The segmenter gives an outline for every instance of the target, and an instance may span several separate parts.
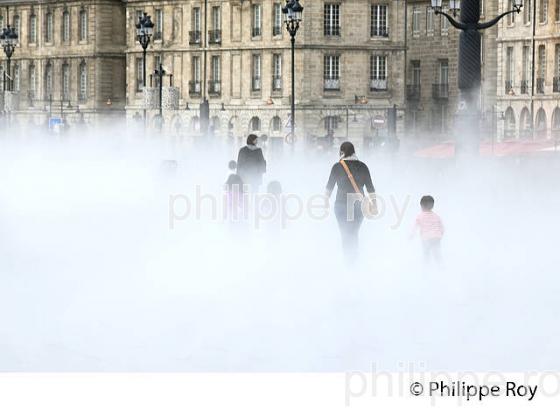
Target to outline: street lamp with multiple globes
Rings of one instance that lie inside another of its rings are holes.
[[[303,14],[303,8],[298,0],[286,0],[286,5],[281,9],[284,16],[284,21],[288,32],[291,38],[291,122],[291,132],[289,142],[295,142],[295,38],[301,22]]]
[[[442,0],[431,0],[431,5],[436,15],[441,14],[456,28],[461,30],[459,41],[458,82],[458,87],[460,91],[459,120],[459,130],[471,130],[471,137],[463,141],[471,153],[478,153],[479,145],[478,141],[479,135],[478,129],[473,131],[473,126],[477,127],[480,120],[480,110],[478,106],[480,93],[481,79],[481,36],[479,31],[490,28],[499,22],[505,16],[512,13],[520,13],[523,4],[523,0],[513,0],[511,9],[486,22],[480,22],[480,0],[456,0],[449,0],[449,9],[455,17],[460,11],[460,19],[456,20],[450,15],[442,11]]]
[[[6,55],[7,59],[7,66],[6,71],[4,74],[4,89],[7,91],[12,91],[12,86],[13,82],[11,78],[11,58],[14,52],[17,45],[18,39],[18,35],[15,29],[8,24],[7,27],[2,29],[0,33],[0,43]],[[6,75],[8,79],[6,83]]]
[[[139,16],[138,21],[136,24],[137,39],[141,46],[143,50],[143,88],[146,89],[146,80],[147,76],[146,69],[146,60],[147,48],[150,42],[153,32],[154,24],[151,20],[151,17],[147,13],[143,13],[143,15]],[[143,111],[144,119],[144,125],[146,122],[146,110],[145,106]]]

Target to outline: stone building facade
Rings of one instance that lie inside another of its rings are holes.
[[[158,1],[128,0],[126,4],[127,117],[139,119],[143,112],[144,94],[142,87],[142,49],[135,37],[135,23],[142,12],[148,13],[155,24],[153,40],[148,49],[147,58],[148,88],[158,86],[154,71],[161,61],[168,75],[163,80],[166,88],[172,84],[179,94],[176,106],[164,109],[164,122],[173,132],[196,131],[199,124],[199,104],[205,97],[210,102],[211,131],[217,134],[241,136],[251,132],[272,137],[286,136],[290,109],[291,77],[290,37],[285,28],[281,9],[285,2],[281,0],[207,1]],[[296,124],[299,136],[304,133],[324,136],[329,128],[339,137],[360,137],[373,132],[385,132],[388,107],[403,109],[405,101],[404,62],[404,2],[395,0],[321,0],[301,2],[305,9],[302,23],[296,38]],[[148,122],[154,123],[157,112],[152,105],[147,114]]]
[[[459,91],[457,87],[459,31],[449,24],[444,16],[435,14],[431,7],[431,2],[424,0],[409,0],[407,18],[407,109],[406,128],[410,135],[424,138],[447,139],[452,136],[453,120],[458,107]],[[481,102],[480,106],[483,117],[483,130],[489,136],[495,132],[496,124],[496,41],[498,26],[482,31],[481,61],[482,67]],[[481,21],[488,20],[497,15],[497,0],[483,0],[481,4]],[[448,4],[445,0],[443,6],[444,11]]]
[[[2,82],[2,88],[11,89],[14,93],[1,93],[15,96],[17,101],[5,107],[13,121],[30,121],[38,125],[47,123],[52,119],[63,121],[70,124],[96,122],[118,115],[124,115],[125,99],[125,10],[120,0],[82,0],[54,1],[10,0],[0,2],[0,26],[5,27],[8,23],[17,30],[19,38],[11,63],[12,82]],[[5,57],[2,52],[2,67],[6,66]]]
[[[559,138],[560,132],[560,0],[535,0],[525,1],[523,10],[520,14],[501,23],[498,40],[498,109],[502,119],[499,123],[498,137],[502,139],[510,139],[525,138],[532,139]],[[502,10],[508,5],[503,0],[500,4]]]

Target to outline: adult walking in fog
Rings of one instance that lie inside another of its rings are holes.
[[[257,191],[262,182],[263,176],[266,171],[266,162],[261,148],[257,146],[258,137],[254,134],[250,134],[247,139],[247,145],[240,149],[237,162],[237,174],[241,177],[245,184],[249,185],[252,191]]]
[[[363,209],[373,215],[377,214],[377,207],[374,188],[369,169],[366,164],[357,159],[353,144],[345,141],[340,147],[340,161],[333,165],[326,188],[326,194],[329,199],[336,185],[337,191],[334,209],[341,235],[343,248],[347,256],[353,256],[358,250],[359,231],[364,218]],[[368,197],[364,196],[364,186],[368,193]]]

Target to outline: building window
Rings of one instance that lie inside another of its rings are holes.
[[[212,8],[212,28],[215,30],[221,30],[221,7],[219,6],[215,6],[213,7]]]
[[[515,23],[515,15],[518,13],[510,13],[508,16],[508,21],[507,19],[508,25],[509,26],[513,26]],[[513,0],[508,0],[508,10],[513,10],[514,4]]]
[[[4,23],[4,19],[3,15],[0,14],[0,30],[4,28],[5,27]]]
[[[211,56],[211,78],[209,92],[211,94],[217,95],[221,94],[221,61],[220,56]]]
[[[45,67],[45,75],[44,94],[44,98],[48,100],[52,97],[53,87],[53,74],[52,65],[49,61]]]
[[[273,36],[278,36],[282,34],[282,7],[281,3],[274,3],[273,8]]]
[[[426,30],[428,35],[433,35],[434,29],[434,11],[432,7],[427,7],[426,12]]]
[[[250,121],[250,131],[255,132],[257,132],[261,130],[261,122],[259,118],[259,117],[254,116],[256,117],[252,117]]]
[[[340,90],[340,73],[339,68],[340,56],[336,55],[325,55],[324,58],[324,90]]]
[[[62,66],[62,77],[61,81],[62,85],[62,99],[65,100],[69,100],[70,98],[70,68],[68,64],[65,62]]]
[[[272,118],[272,131],[273,133],[277,133],[281,131],[282,127],[282,123],[280,117],[276,116]]]
[[[443,16],[441,16],[441,29],[442,35],[447,35],[449,30],[449,23],[448,19]]]
[[[282,55],[280,54],[273,54],[273,90],[276,91],[280,91],[282,88]]]
[[[449,65],[448,60],[440,60],[439,63],[439,74],[438,83],[444,85],[448,85],[449,83]]]
[[[370,91],[383,91],[387,90],[387,57],[383,55],[371,55],[370,58]]]
[[[324,4],[324,36],[340,36],[340,4]]]
[[[87,11],[82,9],[79,14],[79,40],[82,41],[87,41],[88,31],[88,20]]]
[[[262,5],[260,4],[254,4],[252,7],[252,37],[258,37],[262,35]]]
[[[29,20],[29,43],[32,44],[36,44],[37,42],[37,18],[35,14],[31,14]]]
[[[513,88],[514,76],[514,72],[513,47],[507,47],[506,51],[505,78],[505,93],[509,93]]]
[[[32,63],[29,67],[29,97],[31,100],[31,104],[36,97],[37,84],[36,77],[36,69],[35,67]]]
[[[19,64],[15,64],[13,68],[13,90],[19,92],[20,90],[20,68]]]
[[[388,6],[385,4],[375,4],[371,6],[371,13],[370,36],[375,37],[379,36],[384,37],[388,37]]]
[[[161,9],[156,9],[155,11],[154,32],[153,36],[154,40],[162,40],[163,36],[163,27],[164,23],[163,16],[163,10]]]
[[[87,77],[88,79],[87,72],[87,67],[86,62],[82,61],[79,67],[79,94],[78,96],[80,101],[85,101],[87,98]]]
[[[141,92],[143,88],[143,58],[136,58],[135,62],[136,72],[136,92]]]
[[[556,0],[555,5],[555,22],[560,22],[560,0]]]
[[[522,65],[522,73],[521,90],[520,88],[521,94],[529,94],[529,78],[531,78],[531,62],[530,64],[531,55],[530,46],[523,46]]]
[[[62,18],[63,22],[62,33],[62,38],[63,42],[68,42],[70,39],[70,14],[66,9],[63,13]]]
[[[261,55],[259,54],[254,54],[252,58],[252,90],[255,91],[260,91],[261,89]]]
[[[548,8],[548,0],[540,0],[539,9],[539,22],[541,23],[545,23],[547,22]]]
[[[195,82],[200,83],[201,73],[200,57],[195,55],[192,59],[192,77]]]
[[[420,31],[420,21],[421,11],[419,7],[418,6],[414,6],[412,16],[412,29],[413,35],[419,35]]]
[[[51,11],[46,12],[45,21],[45,42],[48,43],[52,43],[53,41],[53,15]]]
[[[21,30],[21,20],[19,15],[17,15],[13,17],[13,26],[15,31],[18,36],[20,36]]]
[[[328,131],[333,131],[337,129],[338,127],[339,120],[338,116],[326,116],[324,120],[325,129]]]
[[[480,0],[480,12],[481,16],[484,16],[485,12],[485,2],[484,0]]]
[[[193,27],[193,29],[196,31],[200,31],[201,27],[201,11],[199,7],[195,7],[194,9],[193,7],[193,14],[192,18],[193,22],[192,21]]]
[[[532,4],[531,2],[534,0],[525,0],[523,6],[523,14],[524,24],[528,24],[531,22]]]

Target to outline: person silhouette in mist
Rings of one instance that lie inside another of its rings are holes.
[[[359,231],[364,218],[361,199],[364,198],[364,186],[369,194],[371,209],[372,214],[377,214],[377,206],[375,198],[375,191],[368,167],[356,157],[354,145],[350,142],[344,142],[340,147],[340,161],[333,165],[330,174],[326,188],[326,196],[328,201],[336,184],[337,192],[334,207],[335,214],[341,235],[343,249],[346,256],[350,258],[356,255],[358,250]]]
[[[257,192],[262,182],[263,176],[266,171],[266,162],[261,148],[257,146],[258,137],[254,134],[250,134],[247,139],[247,145],[239,150],[237,164],[237,173],[253,192]]]

